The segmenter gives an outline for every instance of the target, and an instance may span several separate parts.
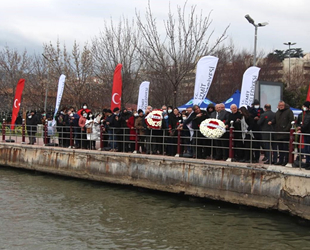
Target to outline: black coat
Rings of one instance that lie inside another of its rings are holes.
[[[283,110],[278,110],[275,115],[275,117],[272,121],[272,124],[274,124],[275,132],[288,132],[284,134],[282,133],[276,133],[275,135],[275,139],[278,140],[289,140],[289,133],[291,126],[291,122],[294,121],[294,117],[293,113],[287,105]]]
[[[36,114],[35,114],[29,118],[29,115],[27,116],[26,121],[26,127],[29,134],[29,132],[36,133],[37,131],[37,125],[39,122],[38,118]]]
[[[271,132],[269,131],[274,131],[274,127],[271,123],[271,125],[268,125],[268,122],[273,120],[275,117],[275,113],[273,111],[269,110],[265,112],[264,113],[257,122],[258,126],[260,127],[261,131],[266,131]],[[262,139],[265,140],[269,140],[270,136],[269,137],[269,133],[262,133]]]
[[[198,115],[197,113],[194,119],[193,117],[192,124],[192,128],[195,129],[199,129],[201,122],[209,118],[210,118],[207,112],[203,110],[201,110],[201,114],[203,115],[199,116]]]
[[[301,127],[301,132],[304,133],[310,133],[310,111],[306,111],[304,117]]]

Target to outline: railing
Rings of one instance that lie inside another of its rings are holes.
[[[263,152],[264,157],[270,159],[265,164],[273,164],[277,163],[282,165],[293,164],[298,167],[305,167],[304,157],[308,157],[307,162],[310,162],[310,135],[306,134],[296,133],[293,125],[290,132],[285,133],[256,131],[244,133],[236,130],[232,125],[221,138],[215,139],[209,139],[201,135],[200,131],[194,131],[192,137],[186,130],[174,130],[172,135],[166,130],[134,130],[127,128],[105,128],[102,124],[95,127],[91,133],[87,133],[86,129],[71,126],[51,127],[46,120],[41,133],[38,133],[37,126],[32,126],[26,125],[24,119],[21,128],[21,133],[16,133],[10,130],[4,120],[2,126],[2,142],[14,142],[26,143],[26,136],[31,144],[79,149],[114,151],[130,153],[135,153],[172,156],[181,157],[188,157],[204,159],[236,161],[255,163],[262,160],[259,156]],[[267,141],[251,135],[258,133],[264,138],[269,137]],[[275,139],[281,135],[289,139]]]

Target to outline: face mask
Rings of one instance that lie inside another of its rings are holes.
[[[87,109],[87,106],[85,105],[84,104],[83,109]]]
[[[183,120],[187,119],[187,117],[186,116],[182,116]]]
[[[94,116],[91,114],[88,116],[91,118]]]
[[[254,105],[254,108],[257,109],[259,108],[259,105]]]
[[[30,115],[27,117],[30,119],[33,117]]]
[[[84,112],[83,117],[87,117],[87,114],[85,113]]]
[[[72,117],[73,115],[73,113],[69,113],[71,114],[68,116]]]
[[[169,108],[168,113],[171,113],[173,111],[170,109]]]
[[[134,116],[137,117],[138,115],[138,113],[135,113]]]
[[[309,109],[307,107],[303,107],[303,111],[307,111]]]
[[[46,114],[42,114],[42,116],[46,116]]]

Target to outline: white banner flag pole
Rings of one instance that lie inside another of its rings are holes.
[[[58,87],[57,96],[56,102],[54,115],[53,117],[52,126],[55,126],[56,124],[56,120],[55,120],[58,110],[60,106],[61,101],[64,89],[65,84],[65,80],[66,76],[62,74],[59,79]]]
[[[239,107],[244,106],[251,106],[254,100],[255,90],[256,81],[257,81],[260,69],[261,68],[255,67],[257,66],[252,66],[247,69],[243,75],[243,77],[241,91],[239,106]]]
[[[141,109],[145,112],[146,109],[148,105],[149,87],[150,82],[146,81],[145,81],[140,84],[139,91],[138,101],[137,110]]]
[[[208,92],[212,82],[216,68],[218,62],[218,58],[213,56],[204,56],[198,61],[197,65],[195,83],[193,105],[200,105],[207,95]]]

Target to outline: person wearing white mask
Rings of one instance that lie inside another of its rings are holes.
[[[96,115],[96,117],[91,113],[93,112],[89,112],[87,115],[85,126],[86,129],[87,139],[89,142],[89,149],[91,149],[95,150],[96,148],[96,140],[98,140],[100,131],[100,117],[98,120]]]
[[[306,154],[306,162],[304,165],[302,162],[301,167],[302,167],[308,170],[310,170],[310,145],[309,147],[310,141],[310,135],[309,137],[310,131],[310,103],[309,101],[305,101],[302,108],[303,111],[301,117],[302,115],[301,121],[297,129],[299,133],[303,133],[304,141],[304,146],[301,150],[301,154],[302,153]],[[297,166],[299,166],[299,156],[298,159],[296,159]]]
[[[85,103],[84,102],[80,110],[77,111],[77,113],[80,117],[83,110],[85,110],[87,114],[88,113],[92,111],[89,109],[87,104]]]
[[[260,106],[260,104],[259,100],[255,99],[253,103],[251,108],[249,108],[249,111],[251,115],[254,119],[253,130],[254,139],[255,139],[252,144],[252,147],[257,149],[254,152],[254,162],[259,162],[260,154],[260,150],[261,144],[260,140],[262,139],[260,130],[260,126],[257,125],[257,123],[261,116],[263,115],[264,111]],[[268,159],[265,157],[261,160],[265,161]]]
[[[89,143],[88,144],[86,133],[85,123],[86,123],[87,114],[85,110],[84,109],[81,113],[81,115],[79,121],[79,126],[81,129],[81,147],[82,149],[86,149],[87,148]]]

